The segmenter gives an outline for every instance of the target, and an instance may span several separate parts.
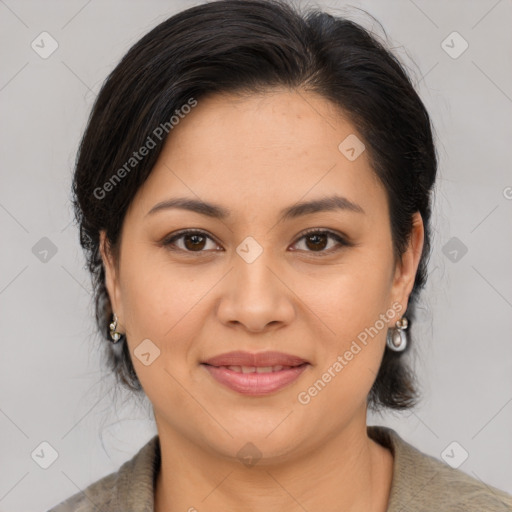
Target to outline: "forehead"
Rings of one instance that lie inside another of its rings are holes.
[[[139,195],[147,210],[155,203],[177,193],[220,203],[229,202],[229,207],[237,204],[243,209],[256,205],[270,209],[274,203],[287,204],[311,198],[338,193],[362,205],[366,212],[373,206],[382,207],[385,196],[382,186],[372,170],[367,152],[363,151],[355,160],[347,158],[342,141],[359,141],[362,149],[362,137],[338,107],[319,95],[303,91],[273,90],[264,94],[240,95],[216,94],[199,99],[196,107],[175,125],[168,137],[157,163]]]
[[[210,95],[198,101],[197,107],[181,121],[177,128],[168,139],[165,149],[177,155],[179,149],[200,144],[203,151],[200,156],[206,158],[211,155],[229,158],[238,157],[250,162],[257,153],[259,163],[274,159],[293,161],[308,154],[313,149],[317,155],[325,152],[325,158],[329,156],[329,145],[337,149],[336,142],[340,136],[352,134],[356,130],[333,103],[313,93],[276,89],[266,93],[238,95],[220,94]],[[183,155],[179,156],[198,156],[195,154]]]

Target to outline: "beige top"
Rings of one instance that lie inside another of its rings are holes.
[[[404,440],[391,428],[380,426],[367,426],[368,436],[392,451],[394,459],[392,485],[387,512],[512,512],[512,496],[486,484],[470,476],[458,469],[454,469],[437,459],[418,450]],[[114,472],[91,484],[82,492],[77,493],[47,512],[140,512],[154,512],[154,487],[160,466],[160,448],[158,435],[155,436],[145,444],[134,457],[123,464],[118,471]]]

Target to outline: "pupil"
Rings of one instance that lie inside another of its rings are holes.
[[[319,238],[324,239],[319,243],[325,242],[326,235],[324,234],[319,235],[317,234],[313,234],[315,235],[311,235],[307,238],[310,239],[308,240],[315,239],[317,240],[316,242],[313,242],[313,248],[319,249],[317,248],[319,248],[317,244],[318,244],[318,237]]]
[[[188,249],[192,248],[201,248],[203,247],[198,247],[197,242],[198,244],[197,239],[203,239],[205,238],[201,235],[189,235],[186,237],[186,241],[190,241],[188,240],[194,239],[194,241],[192,243],[192,247],[189,247],[189,244],[186,243],[186,245]]]

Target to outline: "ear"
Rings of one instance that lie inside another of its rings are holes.
[[[402,311],[406,312],[410,294],[413,288],[416,274],[424,245],[424,227],[422,218],[420,213],[416,212],[413,216],[413,223],[408,246],[401,258],[396,264],[395,275],[393,280],[392,295],[394,301],[398,301],[403,307]]]
[[[121,326],[124,318],[119,281],[118,270],[114,262],[106,236],[105,230],[100,230],[100,242],[99,247],[105,271],[105,284],[107,289],[113,312],[115,312],[118,318],[118,322],[117,331],[124,332]]]

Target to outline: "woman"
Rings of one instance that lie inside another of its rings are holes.
[[[372,35],[355,23],[317,11],[302,14],[284,2],[261,0],[226,0],[192,7],[166,20],[135,44],[108,78],[97,98],[81,145],[74,178],[74,205],[96,292],[97,321],[107,347],[107,360],[121,383],[151,400],[158,434],[118,470],[54,507],[51,511],[287,511],[512,510],[512,497],[415,449],[390,428],[366,425],[367,408],[408,409],[418,399],[413,376],[403,359],[411,345],[417,297],[425,282],[430,245],[431,195],[437,168],[430,118],[401,65]]]

